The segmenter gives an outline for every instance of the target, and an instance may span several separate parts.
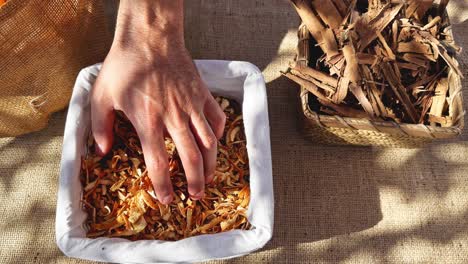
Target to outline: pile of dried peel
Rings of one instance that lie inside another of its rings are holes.
[[[140,142],[134,128],[122,113],[118,113],[114,127],[114,146],[109,154],[101,158],[94,151],[94,141],[91,135],[88,141],[88,153],[82,160],[80,179],[83,186],[82,201],[83,209],[88,213],[84,227],[87,231],[87,237],[123,237],[133,240],[149,239],[166,240],[177,240],[197,235],[223,232],[234,229],[249,229],[250,225],[246,216],[250,198],[248,161],[242,115],[233,101],[218,96],[217,100],[227,115],[225,134],[218,144],[218,157],[214,180],[206,187],[205,196],[202,200],[196,201],[190,199],[187,190],[187,183],[182,165],[174,144],[171,139],[166,138],[166,147],[169,154],[170,174],[175,194],[174,201],[169,205],[163,205],[157,200],[147,173]]]
[[[441,0],[437,6],[430,0],[290,0],[310,32],[323,56],[306,66],[299,64],[291,65],[284,75],[296,82],[313,94],[321,113],[346,117],[365,118],[377,121],[393,121],[399,123],[419,123],[445,127],[453,125],[461,116],[452,116],[449,111],[450,102],[460,90],[454,83],[462,76],[454,55],[462,50],[455,43],[450,30],[450,24],[444,13],[448,0]]]

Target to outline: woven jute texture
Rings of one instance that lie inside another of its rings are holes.
[[[286,0],[230,0],[214,1],[186,0],[186,32],[187,44],[195,58],[250,60],[262,69],[267,82],[271,131],[276,208],[274,237],[265,249],[245,257],[215,263],[468,263],[468,130],[458,139],[429,145],[422,149],[385,149],[321,146],[304,139],[297,129],[299,109],[298,88],[291,82],[280,77],[279,71],[284,69],[296,53],[298,16]],[[58,173],[65,114],[62,112],[53,116],[48,127],[43,131],[24,136],[0,140],[0,242],[0,263],[93,263],[66,258],[56,247],[54,237],[54,221]],[[451,2],[450,14],[455,37],[461,46],[468,48],[468,7],[461,0]],[[468,53],[464,50],[459,59],[464,74],[468,77]],[[465,78],[463,85],[466,106],[468,82]]]
[[[50,113],[63,109],[67,105],[71,95],[71,88],[78,72],[83,67],[103,60],[111,41],[111,35],[104,22],[105,18],[102,1],[82,0],[62,0],[58,1],[28,0],[9,0],[0,10],[0,136],[14,136],[41,129],[46,125]]]

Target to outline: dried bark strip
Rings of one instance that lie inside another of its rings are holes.
[[[368,10],[363,12],[363,1],[351,0],[290,0],[324,53],[313,65],[292,65],[284,75],[301,85],[317,97],[323,107],[320,108],[323,113],[345,116],[358,116],[365,112],[370,120],[391,120],[396,122],[419,123],[429,124],[433,126],[445,126],[453,124],[453,120],[458,120],[460,113],[452,113],[448,107],[455,91],[449,84],[454,82],[454,75],[462,76],[453,52],[460,52],[461,48],[455,44],[444,9],[448,1],[440,1],[440,9],[430,0],[368,0]],[[301,45],[301,49],[309,52],[308,48]],[[345,110],[353,113],[347,114]]]
[[[448,80],[447,78],[443,78],[438,82],[436,87],[435,90],[435,95],[433,96],[432,103],[429,114],[433,116],[440,117],[442,117],[442,115],[444,108],[446,104],[448,88]]]
[[[377,16],[370,21],[365,21],[369,18],[367,16],[363,16],[360,20],[357,21],[355,27],[357,32],[360,37],[359,51],[363,51],[377,36],[376,33],[382,32],[385,27],[391,22],[400,11],[404,4],[399,4],[392,7],[385,6]]]
[[[414,124],[418,121],[418,116],[416,110],[413,105],[407,93],[405,87],[401,83],[400,79],[396,75],[394,71],[392,66],[387,62],[381,64],[382,71],[385,77],[389,83],[394,92],[398,98],[402,103],[409,117]]]

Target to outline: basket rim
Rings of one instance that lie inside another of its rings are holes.
[[[392,121],[375,121],[365,118],[342,117],[337,115],[320,114],[310,109],[308,102],[309,97],[309,93],[302,85],[300,88],[300,95],[303,114],[309,120],[313,121],[318,126],[326,128],[339,128],[355,130],[367,130],[384,133],[405,135],[414,137],[437,138],[452,138],[460,135],[464,127],[464,117],[463,96],[461,92],[456,93],[449,107],[455,107],[455,102],[459,104],[458,106],[460,113],[453,126],[445,127],[437,127],[423,124],[399,123]],[[302,22],[298,29],[298,36],[299,36],[296,61],[304,65],[308,65],[310,60],[309,52],[302,52],[301,45],[309,46],[310,34],[305,24]],[[462,89],[461,77],[456,74],[455,84]],[[450,26],[450,21],[446,11],[444,17]],[[449,34],[453,37],[453,32],[449,30]]]

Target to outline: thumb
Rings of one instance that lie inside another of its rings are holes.
[[[96,153],[102,156],[106,154],[110,151],[113,141],[113,127],[115,115],[112,105],[104,100],[97,98],[92,94],[91,105],[91,110],[92,132],[96,142]]]

